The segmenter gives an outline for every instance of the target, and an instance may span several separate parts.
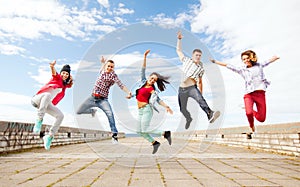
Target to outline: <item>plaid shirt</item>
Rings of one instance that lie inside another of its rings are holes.
[[[94,94],[98,94],[103,97],[108,97],[110,87],[115,83],[122,89],[124,88],[124,85],[120,80],[117,75],[114,71],[109,73],[104,71],[101,71],[100,74],[97,79],[94,86],[93,92]]]
[[[184,80],[186,80],[188,78],[192,78],[196,80],[197,81],[203,76],[204,72],[204,70],[202,62],[199,64],[194,63],[193,60],[187,57],[183,57],[182,62],[183,62],[183,66]]]
[[[227,66],[226,67],[234,72],[235,72],[239,74],[244,78],[245,82],[245,93],[247,94],[255,91],[256,90],[254,82],[254,78],[256,81],[258,80],[265,85],[265,90],[269,84],[270,86],[270,83],[265,77],[263,70],[263,68],[270,64],[270,62],[266,61],[262,63],[258,63],[254,66],[250,68],[247,68],[246,65],[239,67],[235,66],[231,64],[227,64]],[[259,77],[253,77],[252,73],[251,68],[259,68]]]

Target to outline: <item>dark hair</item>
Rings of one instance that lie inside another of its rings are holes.
[[[169,76],[163,76],[156,72],[154,72],[150,74],[150,76],[152,75],[156,75],[158,78],[156,82],[158,86],[158,88],[160,91],[164,91],[166,87],[165,84],[170,84],[170,82],[166,80],[169,79]]]
[[[255,52],[251,50],[248,50],[241,53],[241,59],[243,55],[245,55],[249,56],[251,64],[252,64],[252,66],[256,65],[257,61],[257,57]]]
[[[195,52],[198,52],[202,54],[202,51],[199,49],[194,49],[193,51],[193,55]]]
[[[170,84],[170,82],[166,80],[170,78],[167,76],[163,76],[158,73],[154,72],[150,74],[150,76],[152,75],[156,75],[158,78],[156,82],[158,86],[158,88],[160,91],[164,91],[166,87],[165,84]],[[136,96],[137,96],[140,89],[140,88],[136,90]],[[142,86],[143,88],[147,83],[147,82]],[[155,89],[154,90],[156,89],[154,85],[151,86]]]
[[[111,60],[106,61],[114,64],[114,62],[115,61]]]

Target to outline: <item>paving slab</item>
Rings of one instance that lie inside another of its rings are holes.
[[[231,147],[215,144],[210,144],[204,145],[204,142],[192,141],[173,140],[173,145],[169,146],[166,142],[161,141],[162,145],[156,154],[152,155],[152,147],[142,138],[133,137],[121,139],[119,145],[112,145],[110,140],[71,145],[51,147],[50,152],[43,149],[35,149],[25,152],[9,154],[0,156],[0,184],[5,187],[16,186],[70,186],[74,187],[79,186],[121,186],[138,186],[149,187],[153,186],[157,187],[196,186],[300,186],[300,159],[297,157],[235,147]],[[201,147],[209,147],[206,151],[202,152]]]

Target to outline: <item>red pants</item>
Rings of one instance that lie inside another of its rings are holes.
[[[264,122],[266,118],[266,104],[265,95],[265,91],[259,90],[260,91],[255,91],[248,94],[244,95],[244,99],[246,115],[249,123],[250,127],[254,127],[254,116],[258,121],[263,122]],[[256,112],[253,108],[254,103],[255,103],[257,110]]]

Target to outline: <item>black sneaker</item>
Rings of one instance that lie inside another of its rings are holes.
[[[208,117],[209,123],[213,123],[220,115],[220,112],[218,111],[211,111],[208,115]]]
[[[153,146],[153,150],[152,154],[155,154],[157,151],[160,145],[160,143],[156,141],[151,145]]]
[[[116,133],[114,133],[112,137],[112,143],[114,144],[118,144],[118,138]]]
[[[170,146],[172,142],[171,137],[171,132],[169,131],[165,131],[164,134],[164,138],[167,139],[167,140],[169,144]]]
[[[193,119],[191,118],[187,118],[186,121],[185,129],[188,129],[189,128],[191,123]]]

